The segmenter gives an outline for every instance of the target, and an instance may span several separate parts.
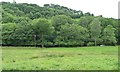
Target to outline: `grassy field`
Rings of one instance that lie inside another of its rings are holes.
[[[67,48],[45,48],[41,49],[43,48],[24,47],[2,47],[3,56],[2,61],[3,59],[3,65],[2,65],[4,70],[37,70],[117,70],[118,66],[118,47],[110,46],[104,46],[102,47],[85,47]]]

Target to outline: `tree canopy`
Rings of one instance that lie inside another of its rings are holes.
[[[90,12],[84,13],[80,10],[76,10],[62,6],[54,4],[45,4],[43,7],[35,4],[20,3],[0,2],[0,5],[1,3],[3,8],[2,11],[2,45],[6,45],[25,46],[27,45],[32,46],[39,46],[43,47],[58,46],[92,46],[97,45],[95,46],[102,45],[115,45],[119,44],[120,37],[119,30],[119,25],[118,23],[120,20],[112,18],[105,18],[102,16],[94,16],[94,14],[88,13]]]

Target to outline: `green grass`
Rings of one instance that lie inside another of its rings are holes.
[[[4,70],[16,70],[14,69],[21,70],[117,70],[118,68],[118,47],[112,46],[105,46],[101,47],[85,47],[67,48],[63,48],[65,47],[59,48],[42,48],[24,47],[4,47],[2,48],[3,54],[3,59],[2,57],[3,63],[2,61],[3,65],[2,65]]]

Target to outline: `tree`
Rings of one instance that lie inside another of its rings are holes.
[[[56,38],[56,44],[61,45],[74,46],[79,46],[80,44],[80,46],[84,45],[85,40],[89,37],[88,30],[86,28],[79,26],[81,25],[73,24],[64,24],[66,25],[62,25],[61,27],[59,36]]]
[[[70,45],[78,45],[77,43],[83,44],[86,45],[99,45],[106,42],[111,45],[115,44],[114,38],[111,36],[113,40],[108,40],[107,37],[104,37],[108,35],[104,32],[106,29],[106,27],[109,28],[108,25],[111,25],[114,29],[115,27],[115,36],[114,36],[118,42],[119,45],[120,39],[120,32],[119,34],[120,28],[120,24],[117,22],[120,22],[120,19],[108,18],[104,18],[104,16],[93,16],[95,15],[88,12],[86,14],[79,10],[76,10],[62,6],[55,4],[46,4],[42,7],[39,7],[41,6],[35,4],[19,3],[1,2],[0,3],[1,5],[2,3],[2,14],[3,38],[4,39],[3,42],[4,43],[7,45],[11,44],[18,45],[40,45],[46,46],[53,45],[58,42],[61,44],[69,46]],[[52,29],[49,28],[54,27],[55,29],[54,33],[52,30]],[[89,37],[85,36],[88,35],[85,33],[88,33]],[[38,18],[46,18],[44,19],[40,19]],[[18,35],[19,36],[14,36],[14,35]],[[63,40],[64,38],[64,41],[60,41]],[[83,34],[84,32],[85,34],[85,35]],[[73,31],[71,32],[68,31]],[[89,34],[88,32],[89,30]],[[58,46],[57,44],[56,46]],[[51,34],[48,34],[49,33]],[[87,39],[84,39],[85,38]],[[74,40],[75,39],[77,40]],[[111,44],[112,43],[114,44]]]
[[[49,8],[50,5],[48,4],[44,4],[44,7]]]
[[[86,15],[84,16],[90,16],[92,15],[88,12],[84,14]]]
[[[118,35],[118,39],[117,37],[119,46],[120,44],[120,19],[118,19],[118,25],[117,29],[118,33],[117,31]]]
[[[3,12],[2,17],[3,15],[2,22],[3,23],[10,23],[14,22],[15,17],[13,15],[6,12]]]
[[[84,16],[80,18],[78,22],[78,24],[86,28],[88,28],[88,25],[92,22],[94,17],[90,16]]]
[[[6,45],[15,45],[17,40],[16,39],[15,34],[16,36],[16,30],[18,29],[18,25],[14,23],[5,23],[3,24],[2,25],[2,38],[3,36],[2,41],[3,43],[1,44]]]
[[[54,28],[50,22],[48,20],[39,18],[40,19],[37,19],[33,20],[33,26],[32,24],[33,30],[35,35],[39,35],[40,37],[42,49],[44,47],[45,41],[45,37],[48,36],[53,33],[54,29]]]
[[[59,31],[60,30],[60,26],[63,25],[68,24],[66,23],[72,24],[72,20],[69,16],[61,15],[57,15],[53,17],[51,21],[53,25],[55,28],[55,30]]]
[[[114,29],[112,25],[108,25],[104,28],[103,33],[103,37],[102,35],[103,42],[104,44],[109,45],[115,45],[117,43],[115,35],[115,27]]]
[[[90,30],[89,28],[90,32],[90,36],[93,41],[94,39],[95,45],[96,47],[97,44],[97,39],[98,41],[101,34],[101,28],[102,30],[101,24],[101,20],[100,22],[99,18],[95,18],[90,24],[89,26]]]

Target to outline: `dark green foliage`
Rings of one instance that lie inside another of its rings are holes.
[[[51,34],[53,33],[54,29],[54,28],[50,22],[48,20],[44,19],[37,19],[33,20],[32,28],[35,36],[36,35],[37,35],[41,38],[39,40],[41,41],[38,43],[42,43],[40,44],[43,48],[45,43],[45,40],[46,42],[45,37],[47,37]]]
[[[72,18],[69,17],[64,15],[56,15],[58,16],[54,16],[51,21],[56,30],[59,31],[62,24],[63,25],[64,25],[68,23],[68,24],[72,24],[73,23]]]
[[[85,46],[102,45],[100,44],[107,45],[116,45],[118,40],[120,39],[119,27],[118,21],[117,19],[109,18],[105,18],[101,16],[93,16],[95,15],[88,12],[89,13],[83,13],[83,12],[79,10],[77,11],[63,6],[52,4],[46,4],[42,7],[39,6],[35,4],[19,3],[0,2],[2,3],[2,41],[3,39],[2,45],[15,45],[23,46],[21,45],[28,46],[26,45],[33,46],[43,46],[41,47],[47,46],[45,47],[54,46]]]
[[[76,24],[64,24],[66,25],[62,25],[60,30],[59,37],[58,35],[55,41],[57,45],[58,43],[59,47],[60,45],[64,45],[77,46],[83,46],[84,45],[84,41],[89,37],[88,30],[87,29],[80,26]]]

